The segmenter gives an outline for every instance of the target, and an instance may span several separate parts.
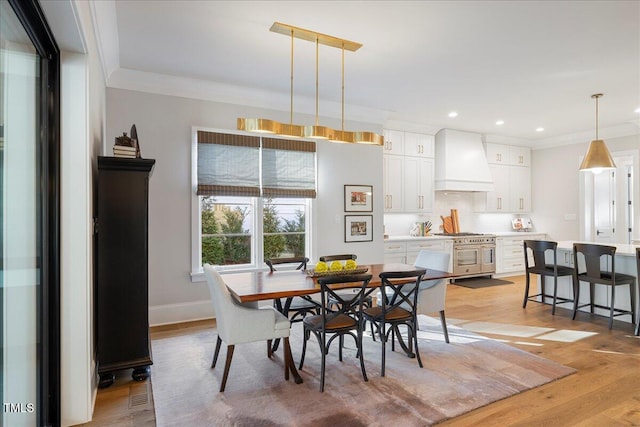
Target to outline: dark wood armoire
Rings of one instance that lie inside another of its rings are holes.
[[[152,362],[148,310],[148,212],[149,182],[155,161],[151,159],[135,159],[111,157],[98,157],[97,213],[95,234],[96,254],[95,320],[97,353],[97,367],[100,378],[100,387],[106,387],[114,383],[115,371],[133,368],[132,378],[142,380],[148,377]]]

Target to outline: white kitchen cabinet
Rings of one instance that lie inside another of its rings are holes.
[[[490,164],[510,164],[510,155],[509,146],[507,145],[490,143],[486,143],[485,146],[487,161]]]
[[[531,211],[531,188],[530,151],[529,147],[519,147],[500,144],[486,143],[485,147],[494,186],[494,190],[486,193],[474,193],[474,210],[480,212],[526,213]]]
[[[433,211],[434,197],[434,185],[435,173],[433,155],[434,157],[434,136],[393,130],[384,130],[385,140],[383,153],[384,212],[393,212],[422,213]]]
[[[510,161],[509,159],[509,164],[516,166],[530,167],[530,155],[531,151],[529,147],[514,146],[510,146],[509,155]]]
[[[500,236],[496,237],[496,275],[500,274],[509,275],[523,274],[525,270],[524,253],[524,240],[545,240],[546,234],[525,234],[527,235],[509,236]]]
[[[383,148],[383,154],[404,155],[404,144],[405,132],[401,131],[393,130],[388,130],[384,129],[383,132],[384,143]]]
[[[504,144],[486,143],[485,147],[488,164],[499,164],[526,167],[530,167],[530,148],[528,147],[506,145]]]
[[[531,209],[531,181],[530,168],[514,166],[507,166],[509,169],[509,200],[511,207],[510,212],[520,213],[529,212]]]
[[[488,212],[508,212],[511,205],[509,199],[510,192],[509,191],[510,186],[509,175],[509,166],[491,164],[489,165],[494,185],[494,191],[490,191],[485,194],[481,193],[476,193],[475,197],[485,198],[485,209],[479,209]]]
[[[450,259],[448,271],[452,271],[453,266],[452,262],[453,246],[453,239],[427,239],[413,238],[415,239],[387,241],[384,245],[384,263],[403,263],[412,265],[415,261],[419,252],[424,249],[433,251],[449,253]]]
[[[433,187],[434,177],[434,163],[433,159],[404,156],[404,190],[403,194],[404,206],[404,212],[431,212],[433,208],[434,191]]]
[[[403,198],[404,178],[404,156],[392,155],[383,155],[383,180],[384,202],[384,212],[402,212],[404,208]]]
[[[434,157],[434,145],[435,137],[431,135],[406,132],[404,134],[404,155],[409,156],[432,158]]]
[[[392,242],[385,242],[384,247],[384,263],[405,263],[406,259],[406,242],[402,241],[396,241]]]

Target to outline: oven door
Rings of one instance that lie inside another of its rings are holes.
[[[495,273],[495,245],[487,245],[482,247],[482,269],[481,269],[483,273]]]
[[[476,274],[482,272],[482,249],[478,246],[460,246],[455,248],[454,247],[453,268],[453,273],[458,275]]]

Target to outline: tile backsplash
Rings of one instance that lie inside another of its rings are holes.
[[[511,219],[517,216],[513,214],[479,213],[473,211],[473,193],[467,192],[436,192],[434,208],[434,212],[426,214],[384,214],[385,233],[391,236],[408,235],[414,223],[429,221],[433,223],[432,233],[442,232],[439,228],[442,223],[440,216],[449,216],[451,209],[457,209],[458,213],[461,232],[500,232],[511,231]]]

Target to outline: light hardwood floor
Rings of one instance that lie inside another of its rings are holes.
[[[571,319],[571,310],[559,308],[552,317],[550,305],[529,302],[526,309],[522,309],[524,278],[519,276],[510,278],[515,284],[477,289],[471,289],[453,285],[448,287],[447,302],[447,318],[462,327],[508,343],[524,350],[575,368],[577,373],[560,380],[494,403],[438,425],[447,426],[467,426],[471,425],[492,426],[640,426],[640,338],[633,335],[633,325],[616,320],[612,331],[607,328],[607,318],[580,313],[575,321]],[[129,372],[124,372],[122,380],[109,388],[99,391],[94,420],[89,426],[124,425],[155,425],[148,408],[131,408],[132,386],[147,383],[136,383],[130,380]],[[213,320],[152,328],[151,338],[186,334],[215,327]],[[428,370],[428,359],[424,367]]]

